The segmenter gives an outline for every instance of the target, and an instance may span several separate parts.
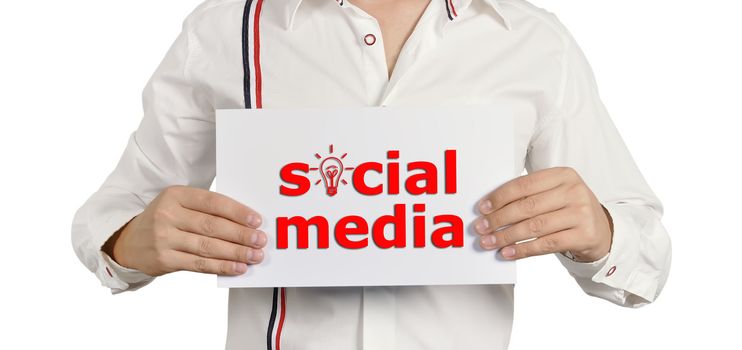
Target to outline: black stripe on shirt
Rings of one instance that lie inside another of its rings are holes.
[[[252,108],[251,104],[250,81],[249,54],[248,40],[249,26],[249,19],[250,11],[253,0],[247,0],[245,6],[243,16],[242,41],[243,68],[244,74],[243,78],[244,100],[246,109]]]
[[[449,4],[448,0],[442,0],[445,2],[446,6],[447,13],[449,20],[453,20],[453,19],[449,5]]]
[[[273,350],[272,343],[272,335],[274,327],[277,312],[278,294],[278,288],[274,288],[273,291],[272,305],[272,309],[269,321],[267,332],[267,350]]]

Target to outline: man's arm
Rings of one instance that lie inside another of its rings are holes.
[[[215,175],[214,111],[209,94],[191,81],[190,68],[198,57],[189,46],[193,39],[194,24],[205,2],[183,21],[183,29],[143,90],[144,115],[138,128],[131,136],[118,165],[101,186],[76,213],[72,226],[72,241],[76,254],[89,270],[95,273],[103,285],[115,292],[135,289],[147,284],[157,275],[179,270],[226,274],[240,274],[248,264],[259,262],[266,237],[249,218],[259,216],[249,208],[226,197],[207,191]]]
[[[670,238],[661,223],[662,205],[646,183],[611,120],[600,98],[593,73],[583,53],[567,30],[562,28],[565,41],[560,92],[552,112],[540,120],[529,148],[526,165],[529,174],[503,185],[479,204],[483,217],[474,225],[481,235],[483,248],[498,249],[504,257],[517,259],[535,255],[554,253],[587,294],[605,299],[622,306],[637,307],[654,301],[662,289],[668,276],[671,258]]]

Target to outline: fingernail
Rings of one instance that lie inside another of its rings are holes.
[[[262,220],[260,217],[260,216],[254,214],[250,214],[247,219],[248,224],[252,226],[253,227],[258,227],[261,225],[262,221]]]
[[[489,213],[492,209],[493,206],[491,201],[489,199],[485,199],[481,201],[480,200],[479,208],[480,206],[480,211],[484,213]]]
[[[485,218],[480,218],[475,225],[475,228],[477,232],[482,233],[480,234],[486,233],[490,226],[489,225],[489,221]]]
[[[502,256],[506,258],[512,258],[515,254],[515,248],[511,246],[510,246],[503,248],[501,251]]]
[[[486,248],[493,248],[496,242],[496,238],[495,236],[490,234],[491,235],[485,235],[480,238],[480,242],[483,247]]]
[[[263,247],[267,242],[267,235],[262,231],[256,231],[253,238],[253,244]]]
[[[247,270],[247,265],[243,263],[234,263],[236,264],[235,269],[236,272],[242,274],[240,273],[245,273]]]
[[[263,260],[264,254],[262,250],[255,250],[251,262],[258,263],[262,261]]]

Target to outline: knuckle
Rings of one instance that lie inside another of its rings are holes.
[[[221,204],[218,196],[214,195],[210,192],[204,199],[204,205],[206,209],[210,212],[217,212],[220,208]]]
[[[203,258],[198,258],[194,260],[193,267],[194,271],[204,273],[208,272],[208,265],[209,265],[207,260]]]
[[[174,217],[174,216],[171,210],[167,208],[163,207],[159,207],[155,208],[152,213],[152,217],[155,222],[171,222]]]
[[[168,247],[169,243],[170,235],[167,229],[156,229],[153,233],[152,240],[152,244],[156,252],[159,252],[164,250]]]
[[[237,233],[237,243],[238,243],[242,245],[247,245],[251,243],[251,239],[253,234],[255,234],[246,229],[240,229]]]
[[[516,236],[515,231],[514,233],[512,229],[508,229],[504,230],[499,233],[499,237],[498,238],[496,233],[497,244],[501,246],[506,246],[516,242]]]
[[[501,215],[498,211],[494,213],[489,215],[484,218],[489,222],[490,226],[489,231],[498,229],[501,225],[500,226],[500,222],[502,222]]]
[[[504,195],[502,191],[496,191],[491,194],[490,199],[493,205],[493,208],[497,208],[501,207],[506,204]]]
[[[580,204],[582,205],[577,206],[576,211],[580,218],[588,218],[591,216],[592,212],[590,206],[585,204]]]
[[[231,273],[233,264],[231,262],[223,261],[219,263],[218,272],[221,275],[226,275]]]
[[[216,223],[213,217],[209,216],[204,216],[201,222],[201,227],[202,233],[203,233],[207,235],[212,235],[214,234],[216,229],[215,230]]]
[[[533,177],[529,176],[526,175],[521,177],[516,180],[516,184],[518,189],[522,193],[529,193],[529,191],[533,188],[534,184],[534,182]]]
[[[537,204],[535,199],[531,197],[527,197],[523,199],[519,202],[520,211],[521,210],[526,213],[532,213],[535,211]]]
[[[171,265],[170,259],[168,259],[167,255],[162,251],[156,251],[153,258],[155,265],[158,269],[166,270],[170,270],[172,266]]]
[[[201,238],[198,240],[198,254],[202,256],[211,256],[212,250],[212,248],[211,239]]]
[[[558,249],[560,243],[558,238],[554,237],[551,235],[542,238],[541,251],[541,253],[545,254],[547,253],[556,252]]]
[[[542,216],[538,216],[533,218],[528,221],[528,228],[531,232],[535,234],[539,234],[543,232],[545,225],[545,220]]]
[[[171,236],[171,233],[175,230],[174,226],[167,222],[159,221],[155,221],[149,228],[151,234],[151,238],[154,243],[167,243]]]
[[[246,256],[247,258],[249,251],[250,253],[249,248],[239,246],[234,249],[234,253],[233,260],[236,261],[247,262]]]

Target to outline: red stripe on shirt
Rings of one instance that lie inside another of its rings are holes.
[[[260,38],[259,27],[260,15],[262,8],[263,0],[258,0],[256,6],[253,24],[254,26],[253,30],[254,36],[254,49],[255,85],[255,92],[256,108],[262,108],[262,76],[260,64]]]
[[[285,318],[286,308],[285,288],[281,288],[281,310],[280,317],[276,334],[275,346],[276,350],[280,350],[281,342],[280,340],[281,336],[282,329]]]

